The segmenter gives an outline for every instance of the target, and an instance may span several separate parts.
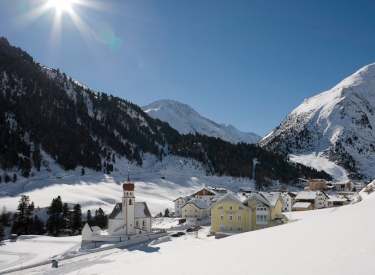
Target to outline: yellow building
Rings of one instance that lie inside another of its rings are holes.
[[[232,193],[228,193],[221,198],[214,204],[210,207],[211,211],[211,232],[238,233],[256,230],[283,224],[286,222],[286,218],[282,213],[282,206],[284,203],[281,193],[275,192],[270,193],[256,193],[246,194],[240,197]]]

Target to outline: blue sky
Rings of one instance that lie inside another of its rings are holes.
[[[48,4],[48,0],[0,0],[0,36],[5,36],[11,44],[26,50],[36,61],[53,68],[57,68],[93,89],[123,98],[140,106],[162,99],[173,99],[189,105],[202,115],[218,123],[230,123],[242,131],[265,135],[279,125],[284,118],[305,99],[331,88],[343,79],[362,67],[375,61],[375,1],[288,1],[251,1],[191,0],[187,1],[147,0],[79,0],[71,5],[72,12],[62,11],[59,16],[54,7],[35,13],[41,7]]]

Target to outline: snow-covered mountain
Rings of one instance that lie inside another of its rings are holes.
[[[294,109],[278,127],[262,139],[258,144],[274,151],[296,155],[313,155],[326,158],[341,166],[351,173],[350,178],[373,178],[375,174],[375,160],[374,156],[375,150],[375,62],[362,68],[329,90],[303,101],[301,105]]]
[[[160,100],[142,107],[141,108],[152,117],[168,123],[171,127],[175,129],[181,134],[198,133],[204,135],[220,138],[223,140],[233,143],[243,142],[248,143],[254,143],[260,140],[261,137],[254,133],[245,133],[240,131],[231,125],[229,124],[218,124],[200,115],[188,105],[172,100]]]

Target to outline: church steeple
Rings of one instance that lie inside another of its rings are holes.
[[[128,169],[128,180],[123,185],[123,191],[122,206],[124,222],[125,223],[126,235],[131,235],[135,234],[134,227],[135,229],[135,208],[134,183],[130,181],[129,170],[129,166]]]

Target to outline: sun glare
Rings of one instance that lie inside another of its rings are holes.
[[[65,11],[66,12],[71,12],[72,10],[72,2],[73,4],[74,0],[49,0],[48,3],[50,6],[55,8],[57,12],[61,13],[61,12]]]

